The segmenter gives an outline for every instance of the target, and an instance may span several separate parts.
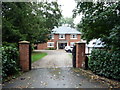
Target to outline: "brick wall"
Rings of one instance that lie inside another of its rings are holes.
[[[38,51],[39,50],[47,49],[47,43],[41,43],[43,44],[38,44],[37,47]]]
[[[54,39],[48,40],[48,42],[54,42],[54,48],[57,48],[57,41],[59,40],[63,40],[68,41],[68,46],[70,46],[70,42],[76,42],[81,41],[81,35],[79,35],[81,34],[77,35],[77,39],[70,39],[70,34],[65,34],[65,39],[59,39],[59,34],[54,34]],[[38,44],[37,49],[40,50],[46,49],[50,47],[47,47],[47,43],[42,43],[44,44]]]
[[[79,35],[81,34],[77,35],[77,39],[71,39],[70,36],[72,35],[68,34],[66,35],[66,39],[68,42],[68,46],[70,46],[70,42],[76,42],[81,41],[81,35]]]

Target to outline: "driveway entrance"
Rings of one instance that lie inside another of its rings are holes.
[[[68,67],[72,67],[72,57],[71,53],[67,53],[63,50],[36,50],[36,52],[46,52],[48,55],[43,58],[42,59],[37,61],[32,64],[32,68],[53,68]]]
[[[33,63],[32,66],[33,69],[30,71],[23,74],[19,77],[3,84],[3,88],[105,88],[109,86],[105,85],[104,85],[86,77],[82,75],[81,71],[80,71],[76,68],[71,68],[72,66],[72,61],[70,53],[67,53],[63,50],[40,50],[35,52],[47,52],[48,54],[48,55],[44,57],[44,58]]]

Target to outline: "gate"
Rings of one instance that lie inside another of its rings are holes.
[[[73,67],[76,67],[76,46],[73,47],[72,55],[73,57],[72,56],[72,61]]]
[[[29,70],[31,70],[31,63],[32,61],[31,60],[32,48],[30,43],[29,48]]]

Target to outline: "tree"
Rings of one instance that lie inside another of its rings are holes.
[[[88,42],[93,39],[97,38],[101,38],[102,42],[103,40],[108,47],[109,45],[109,48],[112,48],[117,46],[118,48],[119,44],[115,45],[120,39],[119,37],[120,33],[119,26],[120,28],[120,2],[116,1],[117,2],[107,2],[109,3],[105,2],[77,2],[77,6],[76,7],[74,10],[74,12],[73,17],[77,17],[75,16],[81,13],[83,14],[82,20],[78,25],[78,27],[82,30],[83,36],[83,38],[87,40]]]
[[[46,42],[48,37],[47,35],[49,34],[54,26],[58,26],[58,22],[61,17],[61,10],[59,8],[59,4],[58,6],[57,2],[49,2],[51,3],[45,2],[41,2],[37,3],[33,2],[3,2],[2,5],[2,20],[3,24],[2,28],[3,32],[3,42],[8,42],[12,43],[17,42],[21,40],[27,40],[33,43],[39,43]]]
[[[74,25],[74,19],[73,18],[65,17],[67,18],[62,17],[60,20],[59,24],[60,26],[65,25],[69,27],[74,27],[75,23]]]

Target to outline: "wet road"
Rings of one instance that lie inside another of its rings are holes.
[[[69,54],[71,53],[66,53],[65,51],[61,50],[44,50],[41,52],[46,52],[49,54],[42,59],[32,64],[32,68],[33,67],[31,71],[25,73],[19,77],[8,82],[4,83],[3,88],[104,88],[108,86],[99,83],[95,81],[89,79],[81,74],[80,73],[82,72],[78,71],[76,73],[76,69],[72,68],[72,60],[70,55]]]
[[[48,55],[44,57],[40,60],[37,61],[32,64],[32,68],[51,68],[66,67],[72,67],[72,58],[70,56],[71,53],[67,53],[63,50],[36,50],[36,52],[46,52]]]
[[[74,68],[40,68],[38,69],[34,69],[30,71],[25,73],[19,77],[13,80],[12,80],[9,82],[4,83],[3,89],[4,88],[105,88],[108,86],[99,83],[95,81],[89,79],[82,75],[78,72],[77,71],[76,73]]]

